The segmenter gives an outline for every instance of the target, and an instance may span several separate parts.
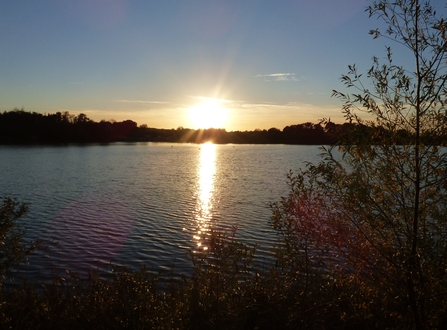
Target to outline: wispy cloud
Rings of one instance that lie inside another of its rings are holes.
[[[155,101],[137,100],[115,100],[116,102],[125,103],[131,103],[148,104],[169,104],[170,102],[159,101]]]
[[[223,103],[227,104],[233,102],[233,101],[226,99],[214,97],[196,96],[191,96],[193,99],[198,100],[202,102],[212,102],[219,103],[223,104]]]
[[[274,73],[270,74],[266,74],[262,75],[261,74],[254,76],[257,78],[262,78],[266,81],[298,81],[298,78],[297,78],[295,73]]]
[[[340,111],[338,106],[327,105],[321,106],[307,103],[299,102],[290,102],[285,104],[269,103],[240,103],[239,108],[245,111],[252,111],[259,114],[264,112],[269,113],[276,115],[279,113],[296,113],[301,115],[306,114],[304,115],[320,118],[327,116],[327,113],[336,112]]]

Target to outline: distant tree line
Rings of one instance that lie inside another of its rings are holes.
[[[119,122],[115,120],[95,122],[82,113],[76,116],[66,111],[52,114],[44,114],[15,109],[0,113],[0,144],[55,144],[78,143],[144,142],[173,142],[202,143],[210,141],[220,144],[230,143],[241,144],[292,144],[315,145],[327,145],[334,144],[342,138],[350,137],[355,141],[362,139],[371,139],[379,143],[385,135],[390,134],[390,130],[384,128],[351,123],[337,124],[327,120],[316,124],[309,122],[284,127],[283,130],[273,127],[267,130],[241,131],[234,131],[228,132],[224,129],[192,129],[180,127],[176,129],[166,129],[150,128],[145,124],[138,126],[136,122],[129,120]],[[394,141],[405,141],[410,133],[402,130],[394,133]],[[424,140],[429,143],[440,143],[443,141],[435,141],[428,135]]]
[[[54,114],[44,114],[14,109],[14,110],[0,114],[0,144],[47,144],[70,143],[103,143],[126,140],[130,138],[137,127],[136,123],[130,120],[121,122],[107,121],[95,122],[82,113],[77,116],[73,115],[68,112],[58,112]]]

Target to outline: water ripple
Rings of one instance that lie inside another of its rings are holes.
[[[36,280],[51,276],[53,268],[62,273],[67,269],[84,274],[91,268],[107,268],[110,263],[138,268],[143,264],[155,272],[188,273],[192,267],[187,252],[205,248],[199,245],[211,226],[227,229],[238,227],[237,236],[247,244],[256,245],[260,260],[267,262],[272,259],[271,247],[275,244],[275,235],[267,224],[271,214],[268,205],[287,193],[286,174],[290,169],[297,170],[306,161],[314,161],[319,151],[316,147],[288,146],[219,145],[215,146],[179,145],[142,143],[138,144],[115,144],[106,146],[30,147],[0,147],[0,159],[8,159],[0,164],[0,195],[8,195],[29,203],[30,213],[20,221],[26,229],[28,239],[42,239],[48,248],[33,253],[30,257],[30,265],[19,270],[29,279]]]

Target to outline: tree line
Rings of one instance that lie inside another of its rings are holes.
[[[1,114],[0,115],[0,144],[53,144],[76,143],[104,143],[118,141],[124,141],[130,137],[137,127],[136,123],[130,120],[120,122],[108,121],[95,122],[82,113],[76,116],[66,111],[53,114],[44,114],[33,112],[27,112],[23,110],[15,109]]]
[[[316,123],[309,122],[287,126],[281,130],[274,127],[267,130],[257,129],[253,131],[227,131],[223,129],[193,129],[181,127],[174,129],[162,129],[149,127],[145,124],[138,126],[136,122],[129,120],[119,122],[113,120],[96,122],[82,113],[76,116],[67,111],[50,114],[44,114],[16,109],[0,113],[0,144],[52,144],[85,143],[140,142],[204,143],[210,141],[219,144],[233,143],[238,144],[291,144],[314,145],[330,145],[348,137],[355,143],[359,138],[371,138],[370,142],[375,143],[382,141],[382,137],[391,134],[395,135],[394,142],[399,144],[408,139],[410,133],[404,129],[394,132],[381,126],[372,127],[361,123],[349,123],[337,124],[327,120]],[[428,143],[442,143],[443,139],[437,136],[435,141],[432,136],[421,137]]]

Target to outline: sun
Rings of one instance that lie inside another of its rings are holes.
[[[214,98],[206,98],[202,103],[188,109],[189,118],[191,123],[195,129],[220,128],[224,128],[228,118],[228,109],[227,109],[221,105],[225,101]]]

